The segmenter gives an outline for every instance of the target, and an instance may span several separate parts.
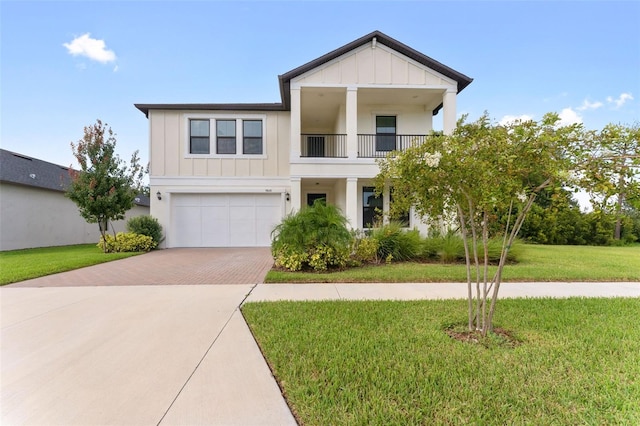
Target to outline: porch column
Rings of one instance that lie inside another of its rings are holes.
[[[347,218],[352,229],[357,229],[360,227],[358,223],[358,197],[357,184],[358,178],[351,177],[346,179],[346,200],[345,204],[346,208],[345,214]]]
[[[457,94],[455,89],[447,89],[447,90],[443,98],[443,132],[446,136],[452,134],[456,126],[456,98]]]
[[[351,86],[347,88],[346,97],[346,122],[347,144],[347,152],[348,158],[353,159],[358,158],[357,121],[357,87]]]
[[[290,137],[291,144],[290,151],[290,156],[291,160],[299,159],[301,155],[301,111],[300,107],[301,91],[300,87],[290,87],[290,108],[291,106]]]
[[[288,213],[296,212],[300,210],[302,197],[301,196],[301,178],[291,178],[290,201],[290,209],[291,209]]]

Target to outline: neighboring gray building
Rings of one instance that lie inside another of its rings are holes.
[[[0,148],[0,251],[29,248],[89,243],[98,243],[100,235],[97,224],[89,224],[80,216],[76,204],[65,196],[64,192],[70,182],[69,168],[5,150]],[[136,204],[127,214],[127,218],[140,215],[149,214],[149,197],[141,196],[136,199]],[[125,231],[126,220],[112,223],[116,231]]]

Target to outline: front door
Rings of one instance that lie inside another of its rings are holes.
[[[308,206],[312,206],[316,200],[323,200],[326,204],[327,194],[325,193],[308,193],[307,196],[307,204]]]

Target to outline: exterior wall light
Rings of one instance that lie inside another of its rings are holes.
[[[156,194],[158,200],[161,200],[162,198],[161,193],[159,190]]]
[[[286,201],[290,201],[290,194],[289,192],[285,192],[285,195]]]

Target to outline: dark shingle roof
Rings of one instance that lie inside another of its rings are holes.
[[[0,149],[0,181],[24,185],[59,191],[64,191],[70,182],[69,171],[68,167],[61,166],[20,154]]]
[[[153,109],[164,110],[190,110],[194,109],[203,110],[286,111],[290,110],[290,81],[296,77],[328,62],[371,41],[375,38],[376,42],[395,50],[416,61],[456,81],[458,86],[458,93],[471,83],[473,79],[427,56],[379,31],[375,31],[307,63],[279,76],[279,80],[282,103],[238,104],[210,104],[206,103],[196,104],[135,104],[133,105],[148,117],[148,112]],[[441,108],[442,104],[432,111],[435,116]]]
[[[0,181],[15,184],[46,189],[55,191],[64,192],[70,183],[69,167],[65,167],[6,150],[0,148]],[[150,202],[149,197],[141,195],[136,197],[136,205],[149,206]]]

